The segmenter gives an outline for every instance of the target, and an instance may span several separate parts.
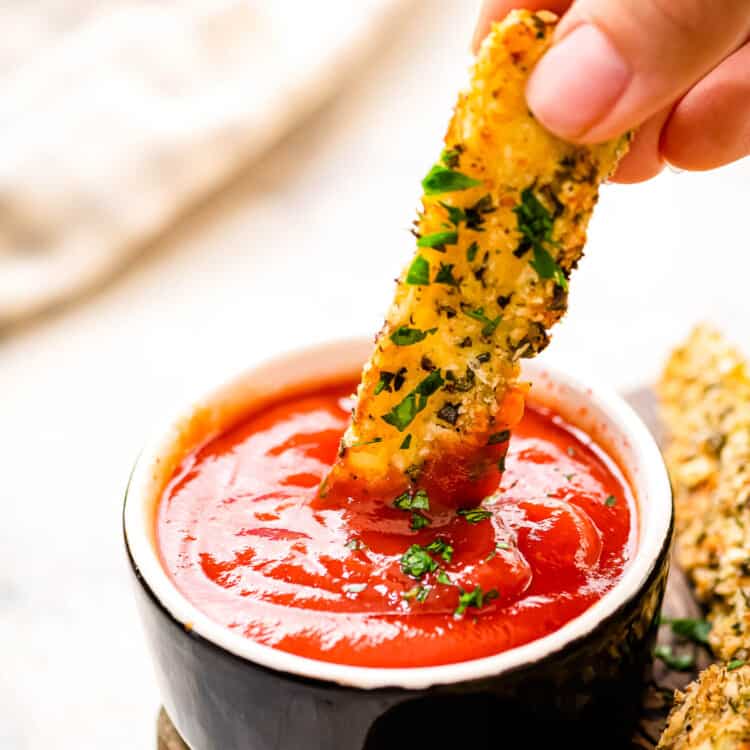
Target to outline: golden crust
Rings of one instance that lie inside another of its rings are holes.
[[[747,658],[750,654],[750,380],[744,359],[718,332],[705,325],[694,330],[686,342],[669,359],[659,386],[661,406],[669,441],[665,454],[674,489],[677,533],[676,546],[678,561],[691,579],[697,596],[708,607],[708,618],[712,624],[710,643],[715,654],[723,659]]]
[[[732,669],[714,664],[703,672],[698,680],[690,684],[684,693],[677,691],[676,702],[656,750],[750,750],[750,665]]]
[[[627,147],[629,136],[596,146],[576,146],[552,136],[530,115],[523,92],[530,72],[550,44],[557,19],[552,13],[515,11],[493,29],[482,46],[473,69],[469,89],[460,95],[447,132],[442,157],[423,182],[422,211],[416,223],[417,250],[398,280],[395,296],[369,362],[364,367],[353,420],[341,444],[341,455],[325,486],[355,482],[375,491],[406,489],[407,485],[427,487],[429,475],[437,476],[441,456],[448,460],[455,488],[464,479],[482,496],[481,477],[494,470],[507,445],[504,431],[521,418],[524,390],[516,390],[520,357],[532,357],[548,344],[548,330],[567,308],[567,279],[581,257],[589,218],[596,201],[599,184],[611,173]]]

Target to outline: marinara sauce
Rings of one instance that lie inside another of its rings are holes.
[[[182,593],[213,620],[260,643],[303,656],[344,664],[379,667],[429,666],[462,661],[501,652],[550,633],[587,609],[616,583],[633,551],[635,506],[630,492],[617,467],[591,440],[550,412],[528,407],[521,424],[514,430],[500,486],[480,507],[434,508],[424,496],[372,499],[318,497],[318,486],[332,464],[351,410],[353,383],[315,389],[265,407],[239,425],[185,458],[168,485],[158,509],[157,534],[163,564]]]

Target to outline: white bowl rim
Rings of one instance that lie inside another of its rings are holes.
[[[261,368],[283,364],[286,359],[317,356],[331,351],[362,348],[362,338],[331,341],[291,351],[246,369],[199,401],[194,400],[153,434],[136,460],[126,491],[123,518],[125,542],[135,569],[160,605],[187,630],[240,658],[269,669],[300,677],[363,689],[394,688],[417,690],[436,685],[458,683],[497,676],[542,660],[590,634],[600,623],[613,615],[640,592],[649,580],[668,540],[672,521],[672,493],[663,459],[652,435],[630,406],[613,390],[588,378],[583,383],[579,378],[537,361],[525,362],[524,372],[534,377],[546,375],[555,383],[584,395],[630,442],[645,483],[648,508],[639,503],[639,514],[649,513],[648,524],[641,523],[636,551],[619,580],[608,592],[581,614],[548,635],[501,653],[467,661],[428,667],[384,668],[353,666],[306,658],[257,643],[211,620],[180,592],[163,568],[144,520],[144,503],[153,503],[150,475],[153,464],[174,438],[174,427],[195,411],[196,403],[209,403],[221,392]],[[300,384],[306,382],[304,376],[297,379]]]

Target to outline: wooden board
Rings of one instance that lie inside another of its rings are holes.
[[[694,658],[695,668],[685,672],[670,671],[660,660],[654,663],[653,676],[644,693],[642,716],[631,742],[629,750],[653,750],[662,731],[671,704],[674,690],[682,688],[695,678],[698,671],[709,665],[712,660],[708,652],[699,646],[677,640],[668,626],[661,626],[659,634],[659,643],[672,646],[681,654],[690,653]],[[674,563],[669,578],[662,612],[667,617],[701,617],[701,611],[693,597],[686,579]],[[663,434],[659,423],[654,395],[650,389],[644,388],[625,395],[628,400],[652,431],[658,442],[662,440]],[[157,750],[190,750],[177,732],[163,708],[159,714],[157,725],[158,735]]]

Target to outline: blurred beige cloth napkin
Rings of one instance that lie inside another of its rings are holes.
[[[0,327],[64,300],[122,266],[131,254],[199,199],[217,188],[335,90],[352,66],[382,40],[381,32],[406,0],[194,0],[138,2],[78,0],[3,3],[0,7],[0,214]]]

